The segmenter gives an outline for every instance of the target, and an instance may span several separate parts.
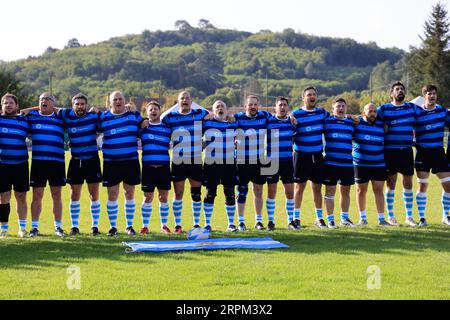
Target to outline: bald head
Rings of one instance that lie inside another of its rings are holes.
[[[112,112],[116,114],[120,114],[124,112],[125,112],[125,99],[123,93],[120,91],[115,91],[110,94],[109,101]]]
[[[363,114],[366,120],[373,123],[376,121],[377,115],[377,110],[376,106],[372,103],[370,103],[366,105],[365,104]]]
[[[179,93],[177,102],[178,102],[179,109],[181,113],[188,113],[191,111],[191,107],[192,103],[190,92],[186,91],[183,91]]]

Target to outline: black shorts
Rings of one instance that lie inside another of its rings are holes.
[[[355,184],[354,171],[354,167],[344,167],[329,165],[324,165],[324,177],[323,184],[330,186],[335,186],[339,183],[341,185],[346,186],[350,186]]]
[[[406,176],[410,176],[414,175],[414,157],[412,148],[408,148],[404,149],[385,149],[385,161],[386,165],[387,175],[394,175],[398,173]]]
[[[421,172],[428,172],[432,171],[433,174],[441,173],[446,172],[450,172],[449,165],[445,152],[443,147],[437,148],[429,148],[429,149],[417,147],[417,151],[416,155],[415,164],[416,171]]]
[[[33,160],[31,165],[30,186],[38,188],[46,186],[48,180],[49,185],[54,187],[65,186],[66,182],[65,163],[57,161],[49,161]]]
[[[0,193],[10,192],[13,188],[17,192],[25,192],[29,191],[29,168],[28,161],[20,164],[0,164]]]
[[[232,164],[213,164],[209,165],[205,164],[203,170],[203,185],[208,188],[214,188],[221,184],[225,187],[232,187],[236,186],[237,182],[237,170],[236,165]]]
[[[370,181],[386,181],[387,179],[386,167],[377,167],[359,166],[355,166],[354,168],[355,182],[357,184],[364,184],[369,182]]]
[[[323,159],[323,153],[304,153],[294,152],[294,181],[297,183],[304,183],[308,181],[312,181],[314,183],[319,184],[323,184],[323,166],[324,168]]]
[[[191,179],[195,181],[201,182],[203,179],[203,168],[202,164],[176,164],[172,163],[171,176],[172,181],[177,182],[185,181],[187,179]]]
[[[259,164],[239,164],[238,166],[237,164],[238,180],[238,185],[244,186],[248,185],[249,181],[255,184],[262,185],[266,183],[267,177],[267,176],[262,175],[262,173],[263,165]]]
[[[71,185],[79,185],[84,183],[85,181],[89,184],[94,183],[98,183],[102,182],[102,177],[99,157],[97,156],[90,159],[84,160],[72,158],[70,161],[67,176],[67,183]]]
[[[103,166],[103,187],[112,187],[117,185],[122,182],[127,184],[133,186],[140,184],[141,174],[140,165],[139,160],[135,160],[121,161],[104,161]]]
[[[274,184],[278,183],[281,178],[282,183],[285,184],[290,184],[294,183],[294,165],[292,161],[289,162],[280,162],[279,164],[279,168],[277,173],[273,175],[267,176],[267,183],[270,184]]]
[[[156,187],[159,190],[171,190],[171,185],[170,164],[161,166],[157,166],[143,165],[142,170],[142,188],[141,186],[142,191],[146,193],[148,192],[153,193]]]

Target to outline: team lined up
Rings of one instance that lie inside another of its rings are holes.
[[[118,199],[122,182],[125,198],[126,233],[136,235],[133,224],[136,209],[135,186],[141,184],[144,198],[141,208],[143,226],[139,233],[148,234],[154,194],[157,187],[162,232],[169,233],[168,221],[169,211],[168,194],[173,182],[174,196],[172,204],[176,233],[182,233],[181,217],[185,182],[189,178],[194,227],[200,227],[203,206],[205,228],[210,230],[218,184],[223,184],[229,232],[246,231],[245,208],[250,181],[253,187],[256,229],[263,230],[263,185],[268,184],[267,210],[269,231],[275,229],[275,201],[278,183],[281,178],[285,192],[288,227],[294,230],[301,229],[300,210],[307,181],[311,180],[315,206],[316,224],[319,228],[336,228],[334,217],[334,201],[336,186],[340,183],[341,203],[340,225],[354,227],[349,215],[351,185],[357,183],[357,203],[360,214],[359,225],[367,225],[366,198],[369,182],[373,187],[380,226],[398,225],[393,210],[397,173],[402,174],[407,225],[414,226],[412,178],[416,167],[419,185],[416,200],[420,217],[419,226],[425,226],[426,194],[430,169],[440,177],[444,190],[442,196],[442,222],[450,226],[450,170],[444,148],[445,129],[448,125],[448,111],[437,104],[437,87],[430,85],[424,87],[425,106],[418,106],[404,101],[406,91],[404,85],[398,82],[391,87],[392,102],[377,108],[372,104],[365,106],[362,117],[346,115],[346,101],[341,98],[334,101],[332,114],[317,106],[317,90],[311,86],[303,91],[303,107],[291,113],[288,100],[282,96],[276,100],[275,115],[259,110],[259,99],[253,95],[246,98],[245,112],[230,116],[224,102],[216,100],[211,113],[202,108],[193,108],[190,92],[181,92],[175,109],[161,115],[160,105],[153,100],[146,108],[146,120],[137,112],[127,109],[123,94],[117,91],[110,94],[110,110],[100,113],[88,110],[88,98],[80,93],[73,98],[71,109],[57,109],[53,95],[44,92],[39,99],[39,108],[18,114],[18,99],[9,93],[2,98],[2,114],[0,118],[0,223],[3,236],[7,234],[12,187],[14,188],[19,218],[20,236],[26,236],[27,218],[26,192],[33,187],[30,237],[38,236],[44,189],[48,181],[52,195],[56,234],[63,237],[61,189],[68,182],[71,186],[70,214],[72,223],[71,235],[78,235],[82,185],[86,182],[89,188],[93,235],[99,235],[98,225],[101,211],[99,199],[99,182],[107,187],[108,197],[106,209],[110,223],[109,236],[117,235]],[[64,156],[64,133],[67,129],[72,154],[66,178]],[[97,133],[103,134],[103,174],[100,165],[97,144]],[[32,142],[32,160],[30,177],[28,170],[28,152],[25,140],[30,135]],[[138,153],[138,138],[142,143],[142,171]],[[206,186],[206,194],[202,202],[201,185]],[[328,223],[323,218],[323,201],[325,205]],[[385,219],[385,196],[389,216]],[[414,162],[413,144],[418,151]],[[238,213],[237,227],[235,223],[236,208]],[[386,194],[382,190],[387,179]],[[322,198],[322,184],[326,195]]]

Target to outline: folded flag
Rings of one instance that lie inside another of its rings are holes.
[[[154,252],[177,251],[204,250],[240,249],[256,249],[260,250],[282,248],[288,248],[290,247],[269,237],[263,238],[229,238],[219,239],[197,240],[184,240],[164,241],[142,242],[123,242],[123,245],[128,246],[126,252],[138,252],[149,251]]]

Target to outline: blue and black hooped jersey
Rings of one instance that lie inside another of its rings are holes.
[[[5,164],[20,164],[28,161],[28,151],[26,141],[29,131],[29,126],[27,118],[23,116],[12,116],[0,115],[0,163]]]
[[[413,146],[413,132],[416,120],[416,108],[419,107],[412,103],[406,103],[401,106],[395,106],[390,103],[379,107],[377,111],[378,119],[388,126],[388,131],[385,136],[385,149],[405,149]]]
[[[71,152],[73,158],[83,160],[90,159],[98,155],[97,140],[96,141],[97,135],[99,114],[90,112],[81,117],[77,116],[73,110],[74,109],[61,109],[60,112],[65,124],[69,136]]]
[[[348,118],[340,119],[334,116],[326,118],[324,126],[325,144],[325,153],[324,164],[329,165],[347,167],[353,167],[353,159],[352,155],[354,131],[354,124],[353,120]]]
[[[433,110],[428,110],[421,107],[417,107],[416,112],[416,123],[415,128],[416,146],[423,148],[436,148],[444,146],[444,141],[445,129],[447,117],[447,109],[437,104]]]
[[[64,121],[60,115],[54,113],[47,116],[41,115],[38,110],[32,110],[27,116],[31,132],[32,146],[32,159],[42,161],[54,161],[63,162],[65,161],[64,152],[64,130],[65,132]]]
[[[103,159],[106,161],[121,161],[134,160],[138,159],[138,146],[137,142],[140,126],[143,121],[143,119],[138,112],[126,112],[120,115],[114,115],[111,111],[107,111],[100,114],[99,121],[99,129],[103,134],[103,143],[102,147],[103,153]]]
[[[169,153],[172,130],[164,123],[154,124],[150,123],[149,127],[142,130],[140,134],[142,145],[142,164],[145,165],[157,166],[170,164],[170,158]]]
[[[205,120],[203,125],[205,146],[205,159],[204,157],[205,164],[235,164],[235,141],[237,125],[237,122],[231,123],[226,121],[222,121],[215,119],[210,120]]]
[[[189,114],[183,114],[175,111],[168,114],[161,120],[172,130],[173,150],[174,150],[173,157],[177,157],[186,158],[193,163],[201,161],[202,155],[202,138],[203,120],[209,113],[206,109],[192,109]],[[178,145],[183,142],[181,146]]]
[[[360,117],[360,123],[355,126],[354,146],[353,155],[353,163],[355,166],[374,167],[385,167],[384,152],[384,139],[385,135],[384,130],[384,123],[378,120],[373,124],[367,121],[362,117]]]
[[[289,117],[282,119],[278,118],[275,116],[271,116],[268,121],[267,144],[268,142],[267,154],[269,158],[278,158],[280,162],[292,162],[293,142],[293,136],[297,127],[291,123],[291,119]],[[276,140],[271,139],[277,139],[277,145],[275,145]],[[279,150],[273,149],[275,148]]]
[[[329,117],[329,113],[323,108],[316,108],[312,111],[308,111],[303,109],[294,110],[293,115],[297,120],[294,149],[296,152],[309,153],[323,153],[323,142],[324,122],[327,117]]]
[[[263,158],[264,160],[265,148],[265,143],[267,131],[268,120],[271,115],[265,111],[259,111],[255,117],[248,117],[245,112],[242,112],[234,115],[237,125],[237,159],[240,161],[245,161],[247,163],[248,161],[260,163]]]

